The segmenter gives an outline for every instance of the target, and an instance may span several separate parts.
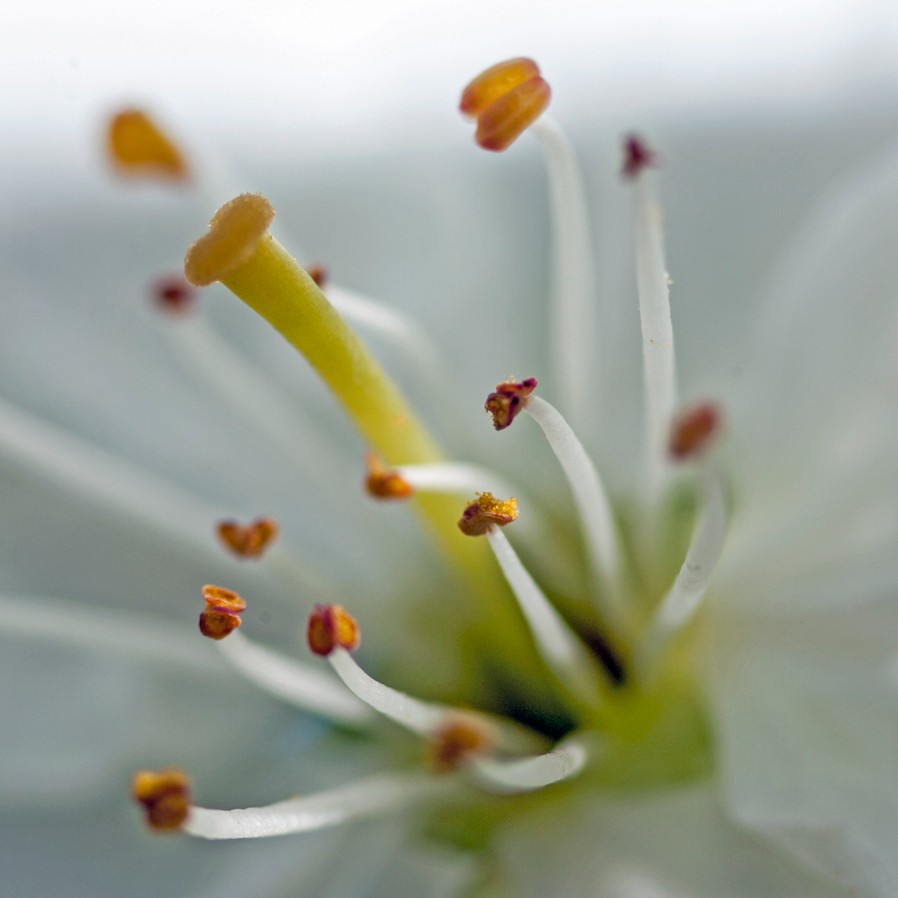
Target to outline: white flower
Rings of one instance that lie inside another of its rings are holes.
[[[896,177],[887,163],[842,188],[820,208],[773,290],[757,343],[732,333],[715,358],[719,380],[704,383],[689,374],[689,353],[680,353],[685,388],[710,390],[726,411],[728,435],[719,460],[731,499],[710,467],[702,506],[711,518],[699,560],[714,565],[726,514],[732,517],[725,553],[700,615],[671,662],[649,613],[672,581],[693,531],[689,506],[664,505],[669,472],[643,469],[638,446],[626,431],[637,399],[623,378],[639,350],[619,328],[620,365],[599,357],[595,408],[570,400],[580,383],[556,357],[556,393],[600,463],[622,532],[619,638],[630,683],[617,699],[611,690],[589,709],[591,661],[541,648],[572,697],[539,667],[513,692],[501,665],[520,675],[519,657],[490,656],[489,640],[466,642],[463,631],[487,612],[483,595],[461,611],[454,590],[433,585],[440,563],[403,511],[357,502],[357,444],[313,394],[309,422],[291,423],[288,358],[238,308],[204,309],[238,349],[202,356],[219,337],[199,322],[152,322],[148,313],[113,307],[103,287],[94,319],[56,307],[14,370],[33,381],[37,358],[64,365],[78,328],[103,328],[88,341],[95,357],[75,370],[96,380],[71,389],[98,404],[58,406],[69,385],[50,380],[30,389],[30,412],[7,406],[2,415],[11,508],[22,507],[17,553],[47,557],[40,529],[51,506],[68,564],[38,570],[18,559],[28,581],[9,584],[5,610],[10,629],[56,634],[84,676],[68,671],[53,719],[68,769],[40,731],[17,738],[5,785],[30,804],[43,794],[57,812],[66,786],[78,803],[112,764],[175,761],[190,768],[204,803],[258,804],[353,781],[372,770],[421,768],[411,742],[384,726],[362,739],[323,732],[319,724],[264,704],[164,619],[187,620],[196,610],[179,608],[187,589],[211,579],[233,585],[271,617],[250,622],[257,640],[277,645],[314,601],[340,601],[361,617],[369,662],[381,678],[415,692],[529,712],[547,730],[567,698],[587,733],[583,773],[537,799],[472,800],[456,822],[437,813],[423,836],[414,832],[420,814],[367,824],[357,831],[295,837],[275,850],[250,842],[228,856],[171,848],[216,871],[211,893],[264,893],[260,856],[278,881],[299,852],[297,893],[441,894],[470,884],[525,895],[886,895],[896,877],[894,651],[896,513],[894,305],[890,272]],[[461,457],[485,458],[547,506],[563,552],[575,544],[572,504],[534,429],[492,436],[500,448],[481,449],[479,409],[457,413],[440,404],[424,409]],[[271,510],[300,547],[282,553],[298,570],[248,572],[215,553],[208,527],[218,516]],[[518,324],[539,312],[522,306],[496,320],[480,308],[457,386],[465,407],[470,387],[492,388],[483,370],[549,366],[540,348],[531,356]],[[109,274],[128,290],[154,273],[146,259],[166,257],[170,232],[189,231],[195,212],[171,197],[151,211],[130,257],[118,246]],[[551,533],[538,538],[530,554],[538,578],[582,630],[591,629],[586,572],[553,571]],[[49,305],[54,272],[43,270],[22,239],[9,260],[17,296]],[[28,641],[17,668],[24,682],[46,683],[40,642]],[[674,413],[671,372],[649,373],[662,397],[655,427]],[[641,208],[639,250],[657,250],[649,194]],[[664,302],[657,258],[642,262],[643,290]],[[608,577],[615,548],[596,520],[599,575]],[[104,394],[133,394],[130,408],[104,421]],[[255,370],[242,371],[243,352],[269,371],[264,393],[253,393]],[[502,820],[486,840],[471,832],[488,813]],[[190,364],[212,384],[202,393],[184,384]],[[113,614],[120,594],[148,628]],[[78,240],[77,230],[58,221],[46,239]],[[590,332],[575,327],[563,344],[594,345]],[[646,700],[629,692],[640,678],[656,684]],[[457,786],[449,779],[436,785],[450,808]],[[101,443],[132,462],[115,461],[84,443]],[[77,618],[82,605],[105,606],[109,613]],[[656,656],[642,656],[649,633],[658,634]],[[94,229],[87,275],[98,277]],[[533,631],[538,643],[552,625],[544,615]],[[134,332],[135,313],[158,340]],[[41,600],[39,592],[73,601],[70,607]],[[78,645],[99,643],[87,664]],[[35,418],[54,409],[52,430]],[[109,221],[108,238],[115,239],[123,224]]]

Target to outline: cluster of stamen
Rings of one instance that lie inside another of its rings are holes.
[[[259,559],[278,535],[278,528],[276,523],[273,519],[266,517],[261,517],[245,526],[234,520],[224,520],[217,524],[216,531],[221,541],[233,555],[240,558],[249,559]]]
[[[484,404],[484,409],[492,416],[494,428],[498,431],[508,427],[523,408],[527,398],[538,385],[537,378],[531,377],[518,382],[512,377],[497,385],[495,391],[489,394]]]
[[[543,113],[549,104],[551,93],[549,86],[543,79],[535,62],[526,58],[515,58],[490,67],[471,81],[464,90],[459,107],[461,112],[477,121],[475,140],[485,150],[504,151]]]
[[[316,605],[309,617],[307,628],[307,642],[311,651],[319,656],[328,657],[337,647],[352,652],[358,647],[360,640],[360,632],[355,618],[339,605],[331,604],[329,605]]]
[[[517,501],[514,497],[504,500],[497,500],[489,491],[478,494],[465,508],[458,522],[458,526],[462,533],[468,536],[480,536],[486,534],[495,526],[504,526],[516,520],[518,514]]]
[[[199,628],[201,633],[208,638],[215,640],[222,640],[241,625],[241,614],[245,611],[247,606],[245,600],[235,592],[222,587],[211,585],[205,585],[202,590],[202,594],[205,600],[205,607],[199,618]]]
[[[179,768],[171,767],[158,771],[142,770],[135,774],[132,780],[132,796],[144,808],[146,821],[151,828],[161,832],[179,830],[188,817],[191,799],[189,778]]]

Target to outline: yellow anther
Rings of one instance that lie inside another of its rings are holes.
[[[221,521],[216,528],[218,536],[227,548],[236,556],[242,558],[259,558],[278,535],[278,529],[274,519],[262,517],[247,525],[242,525],[232,520]]]
[[[507,500],[498,500],[490,493],[486,492],[478,494],[466,507],[458,523],[459,528],[466,536],[478,536],[486,534],[493,526],[504,526],[514,521],[518,517],[517,500],[513,497]]]
[[[473,717],[461,713],[450,716],[430,737],[427,754],[430,765],[435,772],[446,773],[455,770],[474,757],[489,754],[495,746],[496,738],[495,734],[484,722]]]
[[[497,385],[495,392],[488,395],[484,405],[485,410],[492,415],[494,428],[500,430],[507,428],[524,407],[525,401],[537,386],[537,379],[533,377],[518,381],[511,378]]]
[[[414,492],[414,488],[397,470],[386,467],[375,453],[369,451],[365,456],[366,464],[365,488],[369,495],[380,500],[403,500],[411,497]]]
[[[497,64],[479,75],[464,90],[460,104],[461,112],[477,119],[476,142],[484,149],[495,151],[507,149],[547,108],[551,94],[548,84],[543,80],[535,63],[530,59],[518,58]]]
[[[541,75],[536,63],[528,58],[520,57],[501,62],[485,70],[471,81],[463,91],[459,108],[462,113],[473,118],[478,117],[485,109],[502,96],[519,85]]]
[[[340,606],[335,605],[316,605],[309,617],[307,629],[307,642],[312,652],[325,657],[329,655],[337,648],[343,648],[349,651],[355,651],[360,641],[360,633],[356,620]]]
[[[171,831],[179,829],[187,819],[191,802],[190,793],[190,780],[180,769],[172,767],[157,771],[142,770],[135,774],[132,780],[132,795],[135,801],[143,806],[148,824],[152,829],[159,831]]]
[[[246,602],[236,593],[225,588],[212,585],[205,585],[201,591],[206,603],[206,607],[199,617],[199,628],[202,634],[208,638],[219,640],[227,636],[241,624],[240,614],[247,609]]]
[[[275,215],[275,210],[266,198],[258,194],[242,194],[222,206],[211,220],[208,233],[196,241],[188,251],[185,260],[185,274],[188,281],[195,286],[206,286],[234,271],[251,258],[264,238]]]
[[[158,176],[183,180],[190,174],[185,159],[172,141],[144,111],[130,108],[117,114],[110,121],[107,137],[108,148],[111,159],[122,172],[129,175]]]

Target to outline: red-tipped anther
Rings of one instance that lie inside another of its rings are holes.
[[[188,817],[191,800],[189,779],[180,769],[172,767],[158,771],[142,770],[135,774],[132,780],[132,797],[143,807],[147,824],[154,830],[163,832],[178,830]]]
[[[631,134],[625,138],[623,147],[624,157],[621,173],[625,179],[632,180],[639,176],[644,169],[657,164],[657,154],[647,146],[641,138]]]
[[[397,470],[386,467],[375,453],[367,452],[365,458],[366,468],[365,489],[370,496],[379,500],[402,500],[410,498],[414,492],[414,488]]]
[[[498,500],[489,492],[478,494],[465,508],[458,522],[458,528],[467,536],[480,536],[486,534],[494,526],[504,526],[514,521],[517,516],[517,500],[513,497],[507,500]]]
[[[723,417],[718,406],[711,402],[706,401],[694,405],[680,413],[672,422],[668,446],[669,456],[676,461],[685,461],[700,457],[709,447],[720,430]]]
[[[199,628],[202,634],[210,639],[221,640],[227,636],[241,624],[240,614],[246,610],[247,604],[237,593],[219,586],[207,585],[202,588],[202,594],[205,600],[206,606],[199,619]]]
[[[436,773],[447,773],[456,770],[472,758],[489,754],[495,746],[495,733],[483,722],[471,716],[459,713],[451,716],[430,736],[427,754],[430,765]]]
[[[551,95],[550,87],[542,78],[535,61],[525,58],[515,58],[495,65],[483,72],[470,82],[463,92],[460,104],[462,113],[477,120],[476,142],[484,149],[495,151],[507,149],[547,108]]]
[[[278,525],[272,518],[262,517],[246,525],[242,525],[233,520],[222,521],[217,524],[216,531],[221,541],[235,556],[246,559],[255,559],[260,558],[270,544],[274,541],[278,534]]]
[[[307,629],[307,641],[312,653],[326,657],[339,647],[353,652],[360,643],[360,633],[356,620],[339,605],[316,605],[309,617]]]
[[[115,115],[110,121],[107,134],[107,144],[110,157],[118,169],[126,175],[154,176],[186,181],[189,174],[187,163],[177,147],[157,124],[143,110],[127,109]]]
[[[518,382],[511,378],[497,385],[495,392],[489,394],[484,405],[485,410],[492,415],[494,429],[499,430],[507,428],[524,407],[526,399],[533,392],[537,385],[537,378],[530,377]]]
[[[169,275],[158,279],[151,285],[151,292],[153,299],[157,306],[167,312],[178,314],[182,314],[192,308],[196,299],[196,291],[181,275]]]
[[[323,289],[328,279],[328,270],[323,264],[313,264],[306,269],[306,271],[309,276],[320,289]]]

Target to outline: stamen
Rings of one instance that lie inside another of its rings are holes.
[[[306,797],[297,798],[263,807],[224,811],[192,806],[182,830],[188,834],[209,839],[229,839],[254,838],[314,831],[374,815],[384,815],[411,804],[434,800],[451,789],[454,784],[451,780],[424,775],[392,773],[372,776],[351,784],[342,786]]]
[[[216,644],[226,661],[247,679],[270,694],[298,708],[318,714],[336,723],[356,727],[369,724],[375,717],[367,705],[345,690],[343,685],[315,668],[275,652],[248,639],[241,632],[235,632],[227,639]]]
[[[495,732],[481,720],[470,715],[458,714],[448,718],[431,734],[428,749],[428,758],[432,769],[439,774],[451,772],[469,763],[472,759],[489,754],[495,746]]]
[[[621,173],[625,179],[632,180],[636,178],[648,167],[657,165],[657,154],[648,148],[637,135],[629,135],[624,142],[624,160]]]
[[[505,794],[512,794],[539,790],[557,782],[570,779],[580,773],[589,757],[586,747],[577,739],[569,739],[546,754],[521,759],[505,760],[490,758],[477,758],[471,763],[470,768],[478,784],[489,791]]]
[[[670,423],[674,416],[677,398],[674,345],[669,296],[669,283],[664,254],[662,216],[651,174],[642,164],[635,179],[635,203],[637,282],[643,347],[644,385],[646,412],[647,487],[649,500],[659,495],[666,476],[667,440]],[[628,159],[635,152],[632,147],[637,147],[640,156],[651,157],[651,151],[631,136],[628,140]]]
[[[242,525],[234,520],[225,520],[218,523],[216,527],[216,532],[223,543],[236,557],[246,559],[259,559],[278,535],[278,525],[272,518],[262,517],[246,525]]]
[[[503,532],[496,527],[490,527],[486,534],[494,554],[526,620],[531,634],[542,657],[564,685],[573,690],[577,697],[595,706],[600,696],[596,672],[585,648],[542,591],[524,566]]]
[[[552,367],[564,413],[579,427],[588,426],[593,416],[588,414],[591,385],[594,381],[596,365],[595,347],[597,292],[594,264],[595,248],[582,173],[575,152],[562,128],[550,116],[544,116],[531,130],[544,149],[547,168],[551,218],[551,305],[549,319]]]
[[[675,462],[698,459],[704,454],[719,432],[721,425],[721,414],[718,406],[710,402],[701,402],[686,409],[676,416],[671,426],[668,445],[668,453]]]
[[[190,781],[182,771],[174,766],[157,772],[146,770],[139,771],[132,779],[132,793],[134,800],[143,806],[147,824],[153,829],[160,832],[169,832],[181,829],[188,817],[190,810]]]
[[[479,536],[489,532],[496,526],[504,526],[514,521],[517,516],[517,500],[513,497],[507,500],[498,500],[489,492],[479,494],[466,506],[458,523],[459,530],[467,536]]]
[[[476,141],[482,148],[493,151],[504,151],[547,109],[551,94],[549,86],[541,77],[535,63],[528,59],[513,59],[496,65],[477,76],[464,90],[460,106],[462,112],[477,119]]]
[[[627,616],[621,600],[620,549],[610,501],[599,473],[579,440],[564,418],[550,403],[535,395],[529,397],[523,408],[542,429],[567,478],[579,515],[594,579],[599,587],[596,601],[607,624],[621,634],[625,631]]]
[[[320,264],[314,264],[306,268],[307,272],[309,276],[319,288],[323,289],[327,283],[328,277],[328,272],[325,266]]]
[[[187,163],[177,147],[147,113],[136,109],[127,109],[117,114],[111,119],[108,130],[107,141],[110,158],[123,174],[132,175],[165,177],[178,180],[187,180],[189,173]]]
[[[191,285],[187,283],[181,275],[173,275],[160,278],[152,285],[152,295],[158,307],[169,313],[183,314],[188,311],[194,306],[196,298],[196,292]]]
[[[202,592],[206,605],[199,619],[199,628],[202,634],[208,638],[216,640],[222,640],[241,624],[240,614],[247,609],[246,602],[236,593],[225,588],[211,585],[207,585],[202,588]]]
[[[368,452],[365,459],[366,467],[365,489],[371,497],[381,500],[403,500],[409,498],[414,492],[413,486],[398,470],[386,467],[375,453]]]
[[[489,394],[484,404],[484,409],[492,416],[494,428],[498,431],[506,428],[511,425],[518,413],[523,410],[525,401],[537,386],[537,378],[531,377],[519,382],[511,378],[497,385],[495,392]]]
[[[683,630],[695,615],[707,590],[723,549],[727,523],[727,511],[721,474],[709,465],[702,473],[701,509],[684,562],[672,586],[660,603],[654,617],[645,634],[636,664],[646,678],[653,673],[665,649],[676,635]]]
[[[356,620],[339,605],[316,605],[308,620],[307,631],[307,642],[312,652],[321,656],[328,657],[338,648],[353,652],[358,647],[360,640],[360,633]]]

